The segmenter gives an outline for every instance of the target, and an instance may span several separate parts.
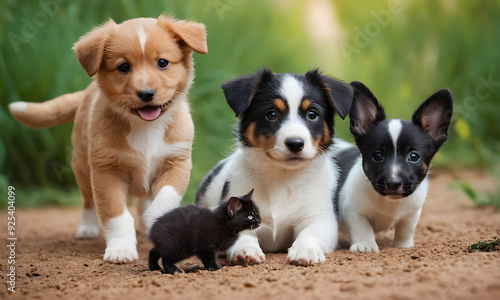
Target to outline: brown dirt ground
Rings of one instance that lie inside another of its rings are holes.
[[[6,280],[8,251],[4,245],[0,250],[0,298],[25,299],[190,299],[437,299],[500,299],[500,252],[484,253],[466,251],[468,246],[480,240],[489,239],[500,235],[500,212],[490,207],[476,208],[459,192],[446,189],[450,182],[457,178],[471,180],[479,190],[491,190],[496,183],[479,171],[468,170],[453,172],[439,171],[432,182],[428,199],[415,235],[415,247],[411,249],[397,249],[389,247],[393,232],[387,232],[377,237],[382,252],[375,254],[353,254],[348,251],[348,241],[345,234],[341,239],[341,248],[327,255],[327,262],[320,265],[305,267],[292,266],[286,263],[286,253],[268,254],[263,264],[254,266],[227,266],[216,272],[200,270],[173,276],[147,271],[147,254],[151,246],[143,234],[138,236],[140,260],[128,265],[115,265],[102,262],[104,239],[85,241],[75,240],[74,236],[80,217],[81,207],[30,209],[17,211],[16,292],[7,293]],[[6,240],[7,212],[0,212],[2,246]],[[180,263],[180,267],[189,271],[198,262],[195,258]]]

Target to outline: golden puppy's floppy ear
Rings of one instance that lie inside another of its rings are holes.
[[[96,74],[101,64],[107,39],[108,40],[110,29],[118,25],[111,19],[109,21],[87,33],[83,36],[75,43],[73,48],[80,63],[90,77]]]
[[[201,23],[194,22],[182,20],[176,20],[172,18],[167,17],[164,15],[160,15],[158,19],[159,24],[179,37],[183,41],[193,50],[200,54],[204,54],[208,53],[206,38],[206,34],[205,25]]]

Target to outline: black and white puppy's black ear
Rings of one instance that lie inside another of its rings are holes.
[[[259,87],[261,83],[270,79],[273,75],[273,72],[269,69],[265,68],[260,71],[256,73],[225,82],[221,85],[227,102],[236,115],[236,117],[240,116],[249,106]]]
[[[354,97],[350,111],[350,130],[355,138],[365,134],[371,127],[379,122],[383,121],[386,117],[384,109],[373,94],[365,85],[360,82],[355,81],[350,83],[354,90]]]
[[[353,97],[353,90],[350,85],[326,75],[321,74],[321,72],[317,69],[309,71],[305,74],[306,79],[313,84],[318,85],[325,91],[326,95],[330,101],[338,115],[344,120],[349,112],[351,105]]]
[[[412,122],[417,126],[423,129],[423,130],[436,144],[438,148],[447,140],[449,127],[452,115],[453,107],[453,102],[451,92],[447,89],[441,89],[428,98],[415,112],[412,118]]]

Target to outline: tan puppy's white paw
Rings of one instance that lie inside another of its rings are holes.
[[[379,253],[379,248],[377,244],[373,242],[361,242],[351,245],[350,250],[352,252],[357,252],[370,253],[374,252],[375,253]]]
[[[235,264],[259,264],[265,261],[265,255],[262,250],[258,247],[251,246],[247,246],[242,248],[237,249],[231,253],[230,257],[230,261]]]
[[[135,245],[128,245],[130,246],[118,247],[110,247],[106,248],[103,260],[111,263],[120,264],[124,264],[133,262],[139,258],[137,250]]]
[[[76,235],[76,239],[94,239],[98,237],[99,235],[100,230],[100,226],[98,225],[85,224],[81,224],[78,229]]]
[[[288,251],[288,256],[287,258],[288,262],[294,265],[306,266],[323,262],[326,260],[324,253],[320,250],[315,248],[299,247],[291,247]]]
[[[77,230],[76,237],[78,239],[94,239],[99,236],[101,224],[95,207],[92,209],[84,209],[83,212],[81,222]]]

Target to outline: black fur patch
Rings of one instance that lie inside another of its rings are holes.
[[[200,200],[202,196],[206,193],[206,191],[211,183],[212,183],[213,178],[218,175],[224,166],[226,162],[227,161],[221,161],[204,177],[197,190],[195,198],[195,202],[197,205],[200,204]]]

